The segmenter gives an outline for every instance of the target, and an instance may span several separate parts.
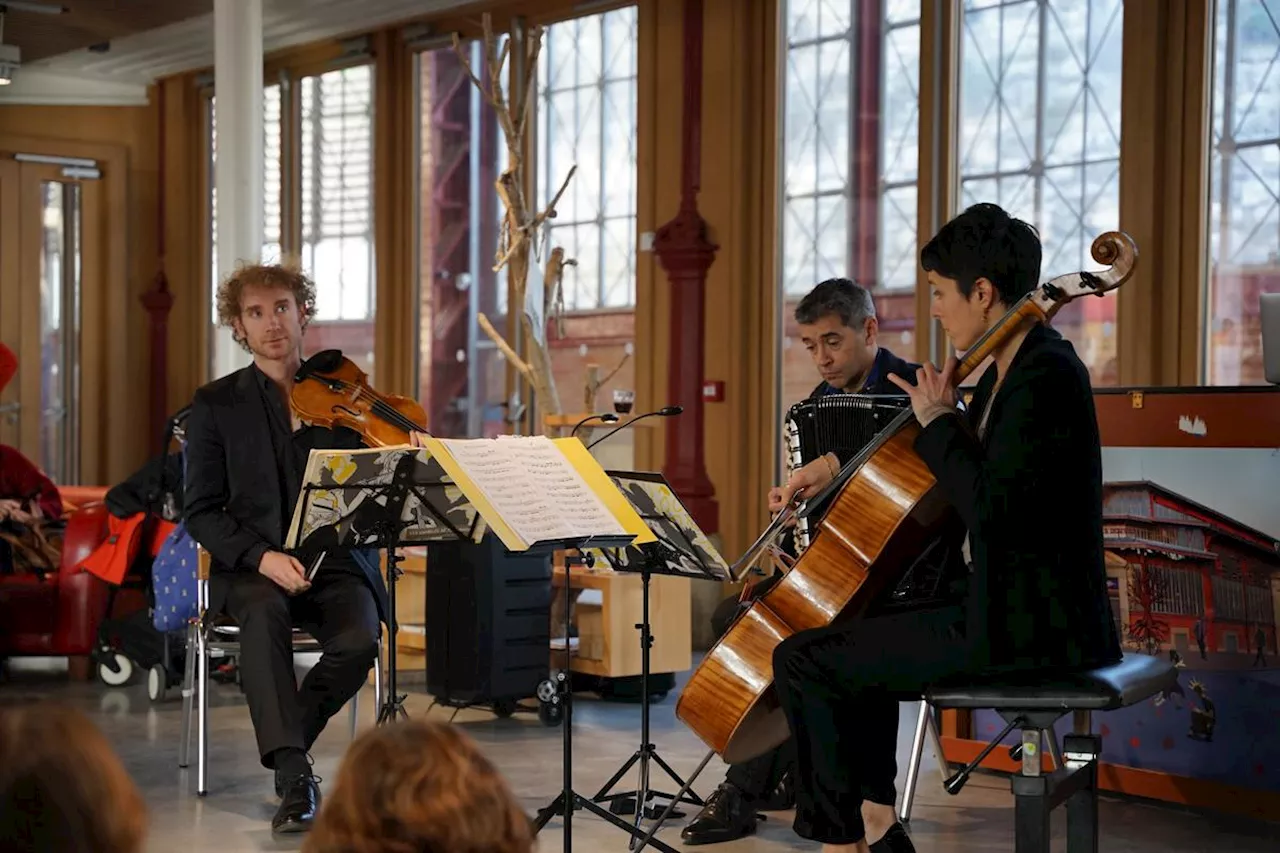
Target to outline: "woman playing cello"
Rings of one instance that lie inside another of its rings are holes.
[[[1007,313],[1038,285],[1042,249],[1035,229],[992,204],[971,207],[941,229],[920,254],[932,291],[932,311],[959,350],[969,350],[1003,320],[1006,329],[965,413],[956,411],[957,360],[953,356],[940,374],[929,364],[919,371],[916,385],[894,379],[911,399],[921,430],[913,446],[968,529],[953,603],[931,609],[879,615],[796,633],[778,644],[773,656],[775,685],[798,751],[796,833],[824,844],[823,851],[910,851],[915,848],[894,816],[898,701],[919,699],[925,686],[948,675],[977,671],[1092,667],[1119,661],[1120,648],[1107,600],[1101,522],[1101,453],[1089,375],[1069,342],[1046,325],[1028,320],[1009,327]],[[773,511],[783,508],[798,490],[811,495],[831,481],[835,466],[821,458],[792,475]]]

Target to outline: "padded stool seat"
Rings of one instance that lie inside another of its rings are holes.
[[[924,693],[927,704],[942,709],[992,709],[1008,723],[973,761],[944,782],[948,793],[957,794],[971,774],[1013,728],[1021,729],[1021,744],[1009,752],[1015,760],[1021,757],[1021,770],[1010,779],[1015,801],[1015,853],[1050,853],[1050,811],[1060,805],[1067,806],[1067,853],[1098,853],[1097,784],[1101,737],[1091,732],[1090,712],[1112,710],[1132,705],[1176,686],[1177,670],[1164,658],[1131,652],[1114,664],[1089,670],[1033,672],[941,681]],[[1075,713],[1074,733],[1066,736],[1060,750],[1054,732],[1054,724],[1067,713]],[[1040,747],[1047,732],[1054,765],[1053,772],[1043,774]]]
[[[1111,710],[1127,706],[1173,687],[1177,679],[1176,671],[1166,660],[1143,654],[1129,654],[1116,664],[1090,670],[1039,675],[1035,673],[984,680],[980,683],[941,682],[928,691],[927,700],[936,706],[957,709],[977,709],[1039,711]]]

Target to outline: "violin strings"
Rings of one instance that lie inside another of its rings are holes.
[[[382,400],[375,398],[370,405],[371,410],[385,420],[408,431],[426,432],[422,427]],[[346,390],[351,386],[346,381],[338,379],[329,380],[340,390]],[[364,388],[356,386],[356,398],[366,393]]]

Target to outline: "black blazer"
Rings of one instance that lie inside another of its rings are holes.
[[[918,437],[914,446],[969,529],[973,568],[968,596],[968,632],[977,666],[1004,669],[1095,666],[1118,661],[1122,654],[1107,595],[1102,529],[1102,477],[1099,433],[1088,372],[1071,346],[1056,330],[1038,324],[1025,337],[993,402],[984,440],[977,439],[977,429],[997,376],[991,367],[979,381],[967,413],[936,417]]]
[[[254,368],[249,366],[209,383],[196,391],[186,425],[185,525],[192,537],[212,555],[209,609],[216,614],[223,607],[230,578],[237,573],[255,572],[264,550],[282,550],[282,512],[278,472],[267,413],[254,377]],[[352,557],[363,571],[374,593],[384,623],[389,610],[376,550],[352,550]],[[359,434],[349,430],[329,430],[315,427],[314,447],[353,448],[363,447]]]

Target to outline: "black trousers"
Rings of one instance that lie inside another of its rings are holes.
[[[775,685],[795,742],[797,809],[793,827],[800,837],[829,844],[852,844],[865,837],[861,811],[863,800],[891,806],[897,801],[895,789],[899,701],[920,700],[924,687],[942,677],[971,669],[963,607],[954,605],[870,615],[844,624],[801,632],[781,642],[773,656]]]
[[[785,775],[794,770],[795,760],[793,739],[789,739],[781,745],[755,758],[730,766],[725,779],[739,790],[748,801],[758,801],[766,799],[780,783]],[[725,599],[717,606],[711,618],[711,624],[717,638],[723,637],[740,611],[739,596],[735,594]],[[751,592],[756,596],[763,595],[776,581],[775,577],[760,582]]]
[[[375,597],[362,575],[336,568],[331,572],[320,571],[309,590],[293,597],[259,573],[237,575],[229,585],[226,610],[240,627],[240,675],[253,723],[263,766],[274,767],[273,751],[288,747],[309,750],[330,718],[360,690],[378,654],[380,627]],[[322,645],[322,656],[299,686],[295,678],[292,630],[295,625],[312,635]]]

